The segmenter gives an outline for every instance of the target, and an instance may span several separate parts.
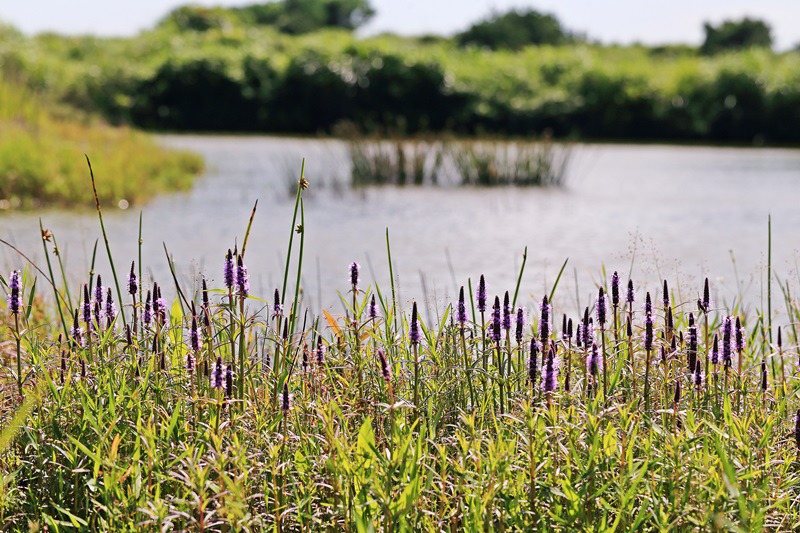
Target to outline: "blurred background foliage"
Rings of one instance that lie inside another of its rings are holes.
[[[800,140],[800,51],[773,52],[769,25],[753,18],[705,26],[706,40],[700,48],[683,45],[653,47],[602,45],[566,29],[554,16],[530,10],[495,13],[455,36],[400,37],[388,34],[363,38],[353,32],[374,14],[367,0],[285,0],[231,9],[187,6],[172,11],[155,27],[129,39],[42,34],[26,38],[11,27],[0,28],[0,73],[79,109],[101,114],[109,123],[132,125],[153,130],[269,132],[310,134],[335,132],[338,123],[350,123],[364,133],[387,132],[410,134],[447,131],[462,135],[498,134],[516,136],[547,132],[563,138],[766,143],[793,143]]]

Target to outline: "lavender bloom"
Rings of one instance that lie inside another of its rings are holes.
[[[74,317],[73,326],[70,331],[70,334],[74,342],[77,347],[81,347],[84,345],[83,332],[82,328],[80,327],[78,310],[76,309],[74,312]]]
[[[272,309],[273,315],[275,317],[279,317],[283,316],[283,306],[281,303],[281,298],[279,290],[276,287],[274,294],[274,301]]]
[[[492,317],[491,328],[489,334],[490,339],[499,345],[501,338],[501,313],[499,297],[496,295],[492,310]]]
[[[9,280],[9,292],[7,296],[7,301],[9,310],[12,314],[17,315],[19,314],[22,306],[21,285],[20,270],[15,270],[11,272]]]
[[[539,336],[542,347],[546,347],[551,334],[551,305],[549,304],[547,295],[544,295],[540,307],[541,312],[539,326]]]
[[[484,275],[482,274],[480,277],[478,286],[477,291],[477,304],[479,312],[484,313],[486,310],[487,301],[486,286]]]
[[[532,387],[535,387],[537,368],[538,344],[535,338],[531,338],[530,345],[529,365],[528,372],[528,377]]]
[[[735,323],[735,348],[737,352],[742,352],[745,348],[746,345],[744,335],[744,329],[741,324],[740,318],[737,315]]]
[[[518,307],[516,313],[516,322],[515,335],[516,341],[518,345],[522,343],[524,326],[525,324],[525,312],[522,307]]]
[[[704,283],[703,297],[701,302],[701,306],[702,312],[707,314],[710,310],[711,306],[709,285],[709,281],[706,276]]]
[[[194,352],[200,352],[202,348],[201,343],[200,333],[196,316],[192,316],[192,322],[191,327],[189,333],[189,345],[190,349]]]
[[[717,334],[715,333],[711,352],[710,357],[710,361],[712,365],[718,365],[720,360],[720,355],[718,343],[719,339]]]
[[[504,297],[503,306],[502,325],[502,329],[507,331],[511,329],[511,313],[509,293],[510,292],[506,291]]]
[[[633,281],[629,279],[627,286],[626,301],[626,303],[631,304],[635,302],[635,293],[634,288]]]
[[[135,295],[138,290],[138,280],[136,275],[134,271],[135,263],[136,262],[132,262],[130,272],[127,279],[127,290],[130,295]]]
[[[689,371],[693,371],[697,363],[698,339],[697,329],[693,315],[690,311],[688,320],[687,341],[687,352]]]
[[[91,302],[89,294],[88,284],[84,284],[84,291],[82,307],[82,317],[84,322],[90,325],[92,318],[92,311]],[[87,331],[91,327],[87,326]]]
[[[210,378],[211,382],[211,387],[217,389],[222,389],[224,386],[224,372],[222,360],[221,356],[219,356],[213,367]]]
[[[356,262],[352,262],[349,267],[350,279],[350,283],[354,290],[357,290],[357,286],[359,282],[360,265]]]
[[[287,382],[284,382],[282,394],[282,409],[284,416],[287,416],[290,410],[290,397],[288,389],[288,385]]]
[[[611,295],[612,305],[614,308],[618,307],[620,300],[620,291],[619,293],[620,285],[620,280],[618,272],[614,271],[611,278]]]
[[[378,357],[381,371],[381,373],[387,385],[390,384],[391,378],[390,370],[386,358],[384,350],[378,348],[377,353]]]
[[[587,370],[591,376],[596,377],[599,373],[602,368],[603,363],[602,359],[602,355],[596,342],[593,342],[589,356],[587,359]]]
[[[115,304],[113,300],[112,291],[110,287],[107,290],[105,304],[105,318],[106,316],[108,326],[110,327],[116,317],[116,311]]]
[[[378,310],[376,302],[376,298],[374,294],[372,294],[370,302],[368,311],[369,317],[373,321],[377,319],[378,315]]]
[[[415,301],[412,307],[412,311],[411,322],[409,328],[409,339],[412,345],[416,345],[420,343],[421,337],[419,329],[418,317],[417,306]]]
[[[240,254],[237,259],[237,268],[236,283],[238,295],[241,297],[247,297],[250,291],[249,278],[247,272],[247,268],[243,261],[243,258]]]
[[[466,309],[464,292],[464,288],[465,287],[461,286],[458,299],[456,315],[456,319],[459,324],[463,326],[467,321],[467,313]]]
[[[142,317],[143,324],[147,326],[152,322],[151,299],[151,293],[149,289],[147,292],[145,304]]]
[[[322,341],[322,337],[318,335],[317,339],[316,356],[318,366],[323,366],[325,363],[325,354],[326,348]]]
[[[546,393],[550,393],[556,390],[558,374],[558,366],[555,360],[555,347],[551,345],[543,371],[542,382],[542,390]]]
[[[647,352],[651,351],[653,347],[653,323],[652,304],[649,291],[646,295],[645,308],[645,315],[644,320],[645,324],[644,347]]]
[[[233,369],[231,364],[229,364],[225,372],[225,387],[226,397],[230,399],[233,395]]]
[[[586,306],[584,313],[582,333],[583,335],[583,347],[588,350],[590,348],[593,341],[593,326],[591,320],[589,316],[589,310]]]
[[[726,316],[723,320],[722,332],[722,358],[725,368],[730,368],[732,365],[732,353],[731,351],[732,347],[731,343],[732,337],[732,320],[730,316]]]
[[[226,257],[225,255],[224,268],[224,284],[229,290],[233,288],[235,281],[235,275],[233,255],[229,248]]]
[[[596,315],[597,321],[602,329],[607,319],[607,304],[605,295],[603,287],[600,287],[598,296],[596,304]]]

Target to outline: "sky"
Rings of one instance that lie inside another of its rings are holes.
[[[493,11],[503,11],[512,8],[531,8],[555,14],[567,28],[605,43],[622,43],[639,42],[649,44],[681,43],[700,44],[703,36],[702,25],[704,21],[717,22],[749,16],[765,19],[773,28],[773,35],[778,49],[788,49],[800,43],[800,1],[796,0],[439,0],[370,0],[378,14],[361,33],[370,34],[388,31],[406,35],[435,34],[449,35],[462,30]],[[28,34],[44,31],[54,31],[67,34],[131,35],[151,26],[173,8],[191,2],[183,0],[0,0],[0,19],[10,23]],[[246,0],[195,0],[191,3],[210,5],[238,5],[253,3]]]

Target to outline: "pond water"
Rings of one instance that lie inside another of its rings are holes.
[[[388,227],[401,301],[453,299],[459,286],[486,274],[490,295],[514,288],[525,247],[528,251],[519,302],[529,305],[551,287],[565,259],[569,261],[557,293],[563,306],[559,311],[575,312],[589,302],[604,271],[619,270],[626,279],[630,270],[640,290],[658,291],[663,277],[678,283],[682,301],[693,301],[705,275],[711,279],[720,304],[742,294],[750,305],[761,306],[767,254],[768,216],[772,216],[772,262],[780,278],[797,279],[796,261],[800,235],[800,150],[641,145],[573,145],[566,187],[553,189],[423,187],[350,189],[346,185],[349,169],[346,146],[340,141],[267,137],[202,136],[160,136],[162,144],[194,150],[206,158],[208,170],[188,192],[162,196],[143,207],[143,263],[164,287],[171,284],[163,243],[174,258],[183,282],[190,285],[201,270],[219,287],[224,252],[243,237],[253,203],[259,202],[246,254],[253,293],[267,299],[281,282],[293,207],[293,192],[303,156],[310,185],[305,198],[305,247],[303,283],[306,301],[316,311],[321,305],[341,310],[337,294],[348,291],[348,264],[355,260],[362,265],[362,285],[378,282],[385,293],[390,288],[385,236]],[[15,243],[36,261],[43,263],[37,219],[56,234],[75,280],[87,273],[94,241],[101,236],[94,210],[80,212],[54,211],[0,214],[1,237]],[[124,272],[137,253],[139,208],[104,212],[117,267]],[[98,253],[98,271],[110,278],[101,242]],[[4,249],[3,265],[17,265],[17,257]],[[101,188],[103,169],[96,169]]]

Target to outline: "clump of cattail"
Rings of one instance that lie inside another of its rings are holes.
[[[483,313],[486,311],[487,299],[486,287],[485,278],[483,274],[480,277],[477,289],[477,305],[479,313]]]
[[[417,305],[414,301],[412,308],[412,313],[411,320],[409,328],[409,340],[412,345],[416,345],[420,343],[421,339],[420,329],[418,320],[418,316]]]

